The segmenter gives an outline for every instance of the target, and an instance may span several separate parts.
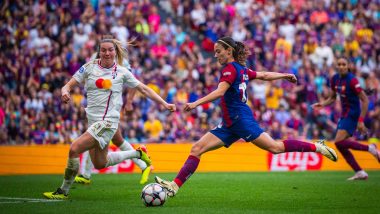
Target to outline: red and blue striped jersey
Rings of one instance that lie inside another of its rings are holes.
[[[230,126],[241,118],[250,118],[254,119],[252,111],[246,103],[247,99],[247,87],[249,80],[256,79],[256,72],[236,62],[232,62],[224,66],[221,72],[221,77],[219,83],[224,81],[230,84],[230,88],[229,88],[221,99],[220,105],[222,110],[223,124],[228,127]]]
[[[352,116],[353,117],[359,117],[361,109],[360,108],[360,100],[358,96],[358,95],[362,90],[357,78],[356,78],[354,74],[350,73],[346,75],[341,77],[339,74],[336,74],[332,77],[330,86],[332,90],[340,96],[341,103],[342,107],[342,117]]]

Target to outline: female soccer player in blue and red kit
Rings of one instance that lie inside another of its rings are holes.
[[[221,72],[221,77],[217,89],[206,96],[192,103],[185,104],[185,111],[190,111],[198,106],[215,100],[221,98],[220,104],[222,111],[222,123],[212,130],[207,133],[193,145],[189,155],[181,170],[173,181],[167,181],[157,177],[155,178],[156,182],[162,185],[167,191],[167,195],[172,197],[176,194],[178,190],[196,170],[200,161],[202,154],[222,147],[223,146],[228,147],[241,138],[256,145],[261,148],[275,154],[286,152],[319,152],[335,162],[338,159],[335,151],[327,146],[321,141],[315,144],[294,140],[286,140],[283,142],[277,142],[261,129],[254,117],[252,111],[246,103],[247,99],[247,85],[250,80],[257,79],[269,81],[280,79],[285,79],[295,84],[297,80],[293,74],[286,74],[271,72],[256,72],[245,67],[245,62],[249,53],[243,43],[235,41],[229,37],[223,37],[217,41],[214,47],[215,56],[220,64],[224,66]]]
[[[352,136],[357,127],[361,133],[367,132],[363,122],[368,108],[368,99],[365,93],[362,89],[356,77],[349,70],[349,61],[344,56],[337,59],[337,67],[338,73],[333,76],[330,84],[332,91],[328,99],[322,102],[314,104],[313,107],[317,109],[329,105],[335,101],[337,94],[339,94],[342,107],[342,114],[338,123],[335,140],[335,144],[337,148],[342,154],[347,163],[353,168],[356,174],[347,180],[365,180],[368,178],[368,174],[360,167],[352,154],[349,150],[350,149],[362,151],[369,151],[380,163],[380,153],[377,149],[376,144],[365,145],[348,139]],[[360,108],[360,101],[362,105]]]

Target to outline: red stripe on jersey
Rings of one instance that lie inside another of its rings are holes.
[[[362,89],[359,82],[356,78],[352,78],[349,84],[351,89],[358,95],[362,90]]]
[[[235,80],[237,76],[237,72],[235,68],[232,63],[230,63],[226,65],[221,72],[221,76],[219,82],[227,81],[231,86]]]
[[[224,121],[226,122],[226,126],[228,127],[232,125],[232,121],[229,115],[228,109],[226,104],[224,96],[222,97],[221,98],[221,104],[223,116]]]
[[[249,79],[249,80],[256,79],[257,73],[257,72],[250,69],[249,68],[247,72]]]
[[[108,98],[105,112],[103,117],[102,120],[104,120],[106,115],[108,111],[110,100],[110,99],[112,95],[112,91],[110,91],[110,94]]]
[[[240,70],[240,81],[241,83],[245,82],[244,79],[245,69],[241,69],[243,70]],[[240,100],[243,100],[243,98],[245,91],[241,89],[240,88],[239,86],[239,96]]]

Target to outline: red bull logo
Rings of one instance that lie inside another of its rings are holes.
[[[323,159],[321,154],[317,153],[305,152],[306,153],[300,152],[292,152],[288,153],[283,153],[275,155],[270,153],[268,153],[268,167],[269,171],[297,171],[316,170],[320,170],[322,165],[322,161]]]

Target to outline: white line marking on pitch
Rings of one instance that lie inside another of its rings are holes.
[[[30,202],[34,203],[39,202],[60,202],[65,200],[51,200],[45,199],[29,198],[25,198],[9,197],[0,197],[0,200],[13,200],[11,201],[0,201],[0,204],[11,203],[21,203]]]

